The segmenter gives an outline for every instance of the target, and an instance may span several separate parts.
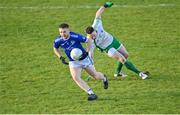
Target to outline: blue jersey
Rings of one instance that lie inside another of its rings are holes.
[[[63,48],[66,54],[69,59],[69,61],[75,61],[71,58],[70,53],[73,48],[77,48],[81,49],[84,54],[86,51],[83,47],[82,48],[81,42],[84,43],[88,41],[88,39],[82,35],[74,32],[70,32],[70,35],[68,39],[64,39],[60,36],[57,37],[54,42],[54,48],[58,49],[59,47]]]

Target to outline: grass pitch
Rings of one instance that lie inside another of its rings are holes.
[[[109,77],[109,90],[103,90],[101,81],[96,81],[90,80],[88,83],[99,97],[97,101],[87,102],[87,96],[72,80],[67,66],[63,65],[55,56],[52,49],[54,39],[58,34],[58,25],[63,22],[69,23],[73,31],[81,33],[85,35],[84,29],[92,23],[96,11],[99,5],[103,4],[105,0],[98,1],[92,0],[28,0],[13,0],[9,1],[5,0],[0,0],[0,52],[1,56],[0,63],[0,114],[11,113],[21,114],[30,113],[34,114],[37,113],[92,113],[101,114],[110,113],[114,114],[119,113],[123,114],[128,113],[139,114],[158,113],[156,114],[174,113],[179,114],[180,110],[179,106],[180,102],[180,52],[180,25],[180,2],[177,0],[117,0],[111,0],[117,5],[109,9],[103,14],[103,20],[104,28],[122,41],[129,52],[131,61],[135,63],[138,68],[144,70],[149,70],[151,73],[151,78],[145,81],[141,80],[133,73],[124,68],[123,69],[129,76],[124,79],[114,79],[113,74],[115,67],[115,61],[109,58],[105,55],[95,50],[95,66],[97,70],[106,73]],[[85,79],[87,75],[84,71],[81,78]]]

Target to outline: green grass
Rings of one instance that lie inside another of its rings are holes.
[[[88,83],[100,98],[96,101],[90,102],[86,101],[87,95],[72,80],[67,66],[63,65],[53,53],[52,47],[54,38],[58,35],[58,25],[63,22],[68,22],[71,26],[72,30],[81,33],[85,35],[84,30],[87,26],[91,24],[97,8],[72,8],[77,6],[86,5],[93,6],[103,4],[105,0],[98,1],[94,0],[32,0],[28,1],[22,0],[0,0],[0,76],[0,114],[11,113],[34,113],[97,113],[113,113],[111,114],[119,113],[123,114],[128,113],[138,114],[147,113],[156,113],[161,114],[172,113],[176,114],[180,113],[179,103],[180,104],[180,46],[180,20],[180,4],[179,0],[119,0],[117,1],[113,0],[116,5],[126,5],[130,7],[114,7],[106,11],[103,15],[103,20],[104,28],[122,41],[128,50],[130,55],[129,59],[135,63],[137,67],[143,70],[149,70],[152,74],[150,79],[144,81],[139,79],[138,76],[124,68],[122,69],[130,76],[122,80],[114,80],[113,75],[115,67],[115,61],[109,58],[105,55],[95,50],[95,66],[97,70],[107,74],[110,80],[109,89],[104,91],[101,81],[89,81]],[[85,79],[87,75],[84,71],[81,78]],[[64,8],[54,8],[59,6],[70,7],[70,9]],[[167,6],[159,6],[159,4],[174,4]],[[154,5],[149,7],[141,7],[143,6]],[[24,7],[34,7],[32,8],[22,8]]]

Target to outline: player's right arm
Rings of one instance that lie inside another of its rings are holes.
[[[92,27],[97,30],[98,29],[104,30],[103,29],[103,27],[101,17],[102,13],[104,12],[106,8],[110,8],[113,4],[112,2],[107,2],[103,5],[105,6],[102,6],[97,10],[94,21],[93,22]]]
[[[54,48],[54,52],[57,57],[60,58],[62,56],[60,50],[56,48]]]
[[[60,59],[62,63],[68,65],[68,62],[66,62],[65,58],[62,56],[60,50],[54,47],[54,52],[56,56]]]
[[[100,19],[102,14],[106,8],[110,8],[113,4],[112,2],[107,2],[103,5],[105,6],[102,6],[97,10],[95,18],[99,18]]]
[[[96,18],[101,19],[101,16],[105,9],[104,5],[103,7],[102,5],[97,11],[95,17]]]
[[[54,42],[54,47],[53,48],[55,55],[59,58],[62,56],[60,50],[59,51],[60,43],[60,39],[56,38]]]
[[[69,63],[65,61],[65,59],[62,55],[59,49],[60,45],[60,44],[58,39],[57,38],[54,42],[54,48],[53,49],[56,56],[60,59],[62,63],[68,65]]]

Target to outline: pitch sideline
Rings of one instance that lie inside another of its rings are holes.
[[[100,6],[85,5],[81,6],[46,6],[42,7],[38,6],[24,6],[20,7],[12,6],[0,6],[0,9],[92,9],[97,8]],[[112,7],[117,8],[144,8],[159,7],[174,7],[178,5],[174,4],[147,4],[145,5],[115,5]]]

